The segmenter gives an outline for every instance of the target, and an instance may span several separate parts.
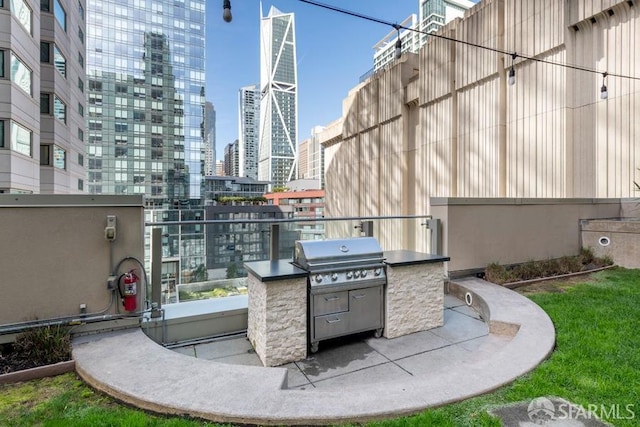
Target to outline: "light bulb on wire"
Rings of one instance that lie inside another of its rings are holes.
[[[608,74],[609,73],[605,72],[601,75],[603,75],[603,83],[601,89],[600,98],[604,100],[608,98],[608,91],[605,80]]]
[[[512,57],[512,62],[511,67],[508,73],[508,85],[512,86],[514,85],[516,81],[514,65],[514,62],[517,57],[517,56],[516,52],[511,55]]]
[[[402,55],[402,44],[400,34],[400,26],[396,25],[395,27],[397,31],[397,40],[395,44],[395,59],[400,59]]]
[[[232,20],[231,7],[230,0],[223,0],[223,20],[226,22],[231,22]]]

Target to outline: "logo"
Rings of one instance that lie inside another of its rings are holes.
[[[554,419],[555,415],[555,407],[552,401],[544,397],[540,397],[531,401],[527,409],[529,418],[532,422],[539,425],[543,425]]]

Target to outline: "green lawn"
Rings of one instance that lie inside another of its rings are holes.
[[[632,404],[634,419],[615,419],[615,412],[605,410],[606,420],[616,426],[638,426],[640,422],[640,270],[613,269],[598,273],[584,283],[546,285],[534,287],[545,292],[524,293],[542,307],[552,317],[557,333],[557,347],[551,357],[532,372],[498,391],[459,403],[423,412],[417,415],[368,424],[374,426],[499,426],[499,421],[488,415],[487,410],[506,403],[522,401],[527,402],[542,396],[558,396],[583,406],[594,405],[610,408],[616,405],[623,409],[617,413],[623,416],[631,415],[623,408]],[[73,373],[57,377],[13,385],[0,385],[0,426],[183,426],[205,426],[214,424],[174,417],[155,416],[119,404],[87,387]]]

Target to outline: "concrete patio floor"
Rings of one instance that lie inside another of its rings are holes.
[[[375,382],[407,380],[419,375],[428,375],[435,370],[451,370],[462,364],[484,357],[506,345],[513,337],[489,334],[488,326],[477,311],[452,295],[445,295],[444,326],[427,331],[412,334],[394,339],[374,338],[373,332],[358,334],[322,342],[319,351],[302,361],[283,365],[288,371],[288,388],[306,390],[361,386]],[[178,353],[216,362],[241,365],[263,366],[245,334],[201,343],[173,348]]]
[[[79,375],[92,386],[129,404],[159,413],[191,416],[218,422],[269,425],[314,425],[364,421],[416,413],[427,408],[455,402],[496,389],[533,369],[551,353],[555,340],[555,331],[549,317],[534,303],[514,292],[475,278],[467,278],[449,282],[443,327],[390,340],[363,334],[337,341],[321,343],[319,352],[302,361],[275,368],[263,368],[244,337],[213,341],[171,350],[158,345],[137,329],[76,338],[73,344],[73,355]],[[470,307],[462,301],[471,300]]]

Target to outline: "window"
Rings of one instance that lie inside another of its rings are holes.
[[[32,132],[27,128],[17,123],[18,122],[11,121],[11,128],[10,130],[11,134],[10,138],[11,144],[11,149],[16,152],[30,156],[32,155],[32,150],[31,146],[32,142]]]
[[[78,77],[78,87],[82,93],[83,91],[84,93],[84,83],[81,77]]]
[[[5,126],[5,122],[4,120],[0,120],[0,148],[4,148],[5,146],[5,142],[4,144],[5,138],[5,134],[4,130]]]
[[[84,8],[81,2],[79,0],[78,5],[79,13],[82,19],[84,20],[85,18],[85,13]]]
[[[49,93],[41,93],[40,98],[40,113],[43,114],[49,114],[51,113],[50,104],[51,100],[50,95]]]
[[[22,61],[12,52],[11,55],[11,80],[16,83],[19,87],[30,95],[31,95],[31,85],[32,73],[30,69],[26,67]]]
[[[66,154],[65,150],[61,148],[56,145],[53,145],[53,165],[55,168],[62,169],[62,170],[66,169]]]
[[[40,45],[40,61],[44,63],[50,63],[51,61],[50,55],[51,49],[51,43],[47,42],[41,42]]]
[[[40,7],[41,11],[50,12],[50,0],[40,0]]]
[[[84,60],[83,56],[81,52],[78,52],[78,61],[82,68],[84,68]]]
[[[78,153],[78,163],[80,166],[84,166],[84,156],[82,154]]]
[[[5,76],[5,71],[4,62],[5,52],[4,50],[0,50],[0,78],[6,77]]]
[[[66,77],[66,59],[62,54],[56,45],[54,45],[54,63],[56,68],[62,75],[62,76]]]
[[[31,27],[32,11],[24,0],[11,0],[11,10],[14,15],[18,21],[22,24],[29,34],[31,34]]]
[[[84,183],[82,179],[78,179],[78,190],[79,190],[83,191],[84,189],[84,185],[83,185]]]
[[[54,95],[54,116],[58,119],[62,121],[64,123],[66,123],[66,105],[61,99]]]
[[[60,0],[54,0],[54,14],[56,19],[65,32],[66,32],[66,13],[64,9],[60,3]]]
[[[77,134],[78,138],[80,141],[84,141],[84,131],[82,129],[78,128],[78,130]]]
[[[51,164],[50,157],[50,152],[51,146],[49,145],[41,145],[40,148],[40,165],[47,166]]]
[[[80,103],[82,102],[78,102],[78,112],[80,116],[84,117],[84,106]]]

